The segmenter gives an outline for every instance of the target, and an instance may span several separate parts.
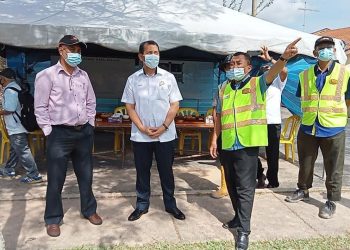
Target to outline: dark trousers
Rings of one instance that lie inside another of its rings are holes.
[[[281,128],[281,124],[268,124],[268,146],[266,147],[266,151],[267,163],[268,167],[266,176],[270,185],[277,187],[279,186],[278,176],[279,162],[279,150],[280,140]]]
[[[221,166],[223,161],[222,158],[222,141],[221,132],[217,139],[217,149],[219,157],[218,156],[219,160]]]
[[[258,179],[262,177],[263,176],[264,168],[263,169],[262,164],[260,159],[258,156],[257,163],[257,176],[256,178]]]
[[[171,209],[176,207],[176,201],[174,197],[174,190],[175,188],[173,170],[172,168],[174,159],[174,141],[170,141],[168,142],[133,142],[134,157],[137,175],[136,186],[137,199],[136,208],[140,210],[145,210],[149,208],[151,190],[150,185],[150,177],[153,158],[153,153],[155,157],[160,178],[163,195],[163,199],[165,207]]]
[[[59,224],[63,217],[63,212],[61,194],[63,186],[65,181],[67,169],[67,164],[70,157],[71,157],[75,174],[78,182],[80,192],[81,210],[82,215],[87,218],[96,212],[97,204],[92,190],[93,170],[92,154],[93,140],[94,133],[93,128],[90,124],[86,124],[81,130],[75,130],[74,128],[70,128],[58,126],[53,126],[51,134],[47,138],[47,175],[48,181],[46,197],[46,206],[44,219],[46,224]]]
[[[269,182],[272,186],[278,187],[279,185],[278,177],[279,161],[279,145],[281,129],[281,125],[279,124],[268,124],[268,146],[265,147],[267,162],[268,167],[266,176]],[[257,179],[259,179],[263,174],[264,169],[263,168],[260,160],[258,157],[258,162]]]
[[[258,147],[251,147],[238,150],[232,151],[222,150],[223,158],[223,163],[225,174],[225,178],[228,190],[235,213],[235,217],[234,219],[238,226],[236,230],[250,233],[250,223],[255,192],[257,167],[257,161],[259,149]]]
[[[300,168],[299,167],[298,188],[305,190],[311,188],[313,180],[314,166],[318,154],[318,150],[320,147],[323,157],[324,166],[326,174],[326,180],[325,184],[327,189],[327,198],[332,201],[339,201],[341,198],[341,191],[344,162],[345,142],[345,131],[331,137],[317,137],[306,134],[301,130],[299,130],[297,140],[298,155]]]

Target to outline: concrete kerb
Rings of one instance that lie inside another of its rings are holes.
[[[31,194],[23,195],[10,195],[2,194],[0,197],[0,201],[18,201],[41,200],[45,200],[45,195],[40,194],[36,195],[29,195]],[[122,197],[136,197],[136,192],[119,192],[103,193],[95,192],[94,194],[97,199],[114,199]],[[256,195],[261,195],[275,193],[284,194],[291,193],[295,191],[295,189],[287,188],[280,188],[270,189],[264,188],[266,189],[256,189]],[[176,191],[174,196],[187,196],[191,195],[196,196],[206,195],[210,195],[214,190],[189,190],[187,191]],[[79,199],[80,195],[78,194],[62,194],[62,199]],[[310,193],[315,193],[324,192],[327,190],[321,187],[316,187],[309,190]],[[155,197],[163,195],[161,191],[154,191],[151,196]],[[342,187],[342,192],[350,192],[350,186]]]

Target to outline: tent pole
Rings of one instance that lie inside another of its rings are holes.
[[[252,14],[250,14],[254,17],[257,15],[256,10],[256,0],[252,0]]]

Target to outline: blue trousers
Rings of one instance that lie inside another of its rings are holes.
[[[19,133],[21,134],[17,134],[9,135],[10,145],[10,154],[9,158],[6,163],[5,170],[8,173],[15,172],[15,168],[18,162],[20,162],[23,167],[25,168],[27,176],[31,177],[35,177],[39,174],[37,166],[35,162],[32,154],[28,145],[28,138],[26,133]]]

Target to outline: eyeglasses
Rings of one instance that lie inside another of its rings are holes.
[[[321,45],[317,47],[317,51],[327,48],[328,49],[332,49],[335,47],[332,45]]]

